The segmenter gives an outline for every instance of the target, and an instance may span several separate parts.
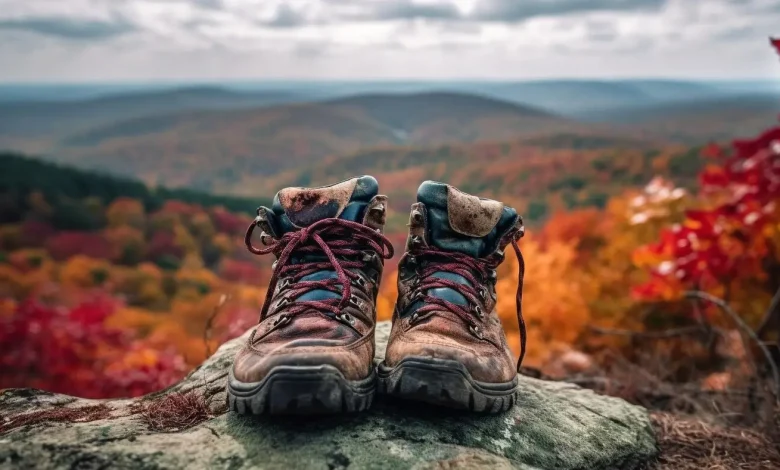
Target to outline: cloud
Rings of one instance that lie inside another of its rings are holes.
[[[83,19],[79,18],[49,17],[42,16],[18,19],[0,19],[0,29],[24,31],[52,37],[74,40],[100,40],[122,35],[136,30],[135,26],[122,19],[104,20]]]
[[[425,19],[442,20],[449,20],[461,18],[461,11],[452,3],[447,2],[431,3],[420,3],[409,0],[399,0],[397,1],[376,3],[371,12],[365,18],[373,20]]]
[[[498,79],[549,76],[722,76],[730,74],[760,75],[778,68],[765,43],[766,36],[780,34],[780,0],[0,0],[0,63],[14,63],[14,67],[0,68],[0,81],[67,78],[76,80],[228,77],[239,78],[382,78],[489,77]]]
[[[273,27],[290,28],[300,26],[306,24],[307,22],[304,16],[298,11],[294,9],[287,4],[282,4],[278,6],[273,17],[267,21],[260,21],[259,23],[264,25]]]
[[[586,33],[585,38],[594,42],[610,42],[616,40],[619,36],[618,28],[615,22],[594,20],[586,23],[585,25]]]
[[[517,22],[540,16],[556,16],[577,13],[601,11],[620,11],[659,10],[666,4],[667,0],[522,0],[481,0],[477,5],[470,17],[475,20],[506,22]]]

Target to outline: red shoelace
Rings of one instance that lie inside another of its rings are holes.
[[[307,227],[287,233],[264,248],[258,248],[252,245],[251,237],[256,224],[249,225],[244,242],[251,253],[259,255],[274,253],[277,258],[260,316],[261,322],[266,316],[275,290],[281,279],[284,284],[282,290],[286,290],[283,302],[285,307],[284,314],[288,317],[313,309],[324,314],[329,312],[340,318],[343,309],[352,299],[352,281],[363,283],[367,280],[351,269],[364,269],[377,256],[381,258],[381,262],[392,257],[394,252],[390,241],[379,232],[363,224],[341,219],[329,218],[318,221]],[[293,299],[313,290],[324,290],[341,294],[340,298],[299,301]],[[333,270],[338,277],[319,280],[301,281],[301,278],[322,270]],[[291,256],[304,256],[308,254],[324,254],[328,260],[290,263]]]
[[[416,287],[417,297],[412,301],[423,300],[423,306],[416,310],[413,316],[444,309],[455,314],[469,325],[470,330],[476,337],[482,338],[480,323],[489,312],[482,312],[481,307],[489,294],[484,285],[501,262],[499,257],[476,258],[459,252],[445,251],[429,246],[412,249],[411,254],[416,257],[435,261],[429,263],[418,272],[419,285]],[[516,366],[519,372],[526,351],[526,327],[522,312],[522,293],[525,265],[517,240],[513,238],[511,243],[518,258],[518,284],[516,296],[516,309],[520,340],[520,355]],[[429,294],[430,289],[447,288],[452,289],[464,296],[468,302],[468,306],[457,304]],[[436,272],[445,272],[459,275],[467,280],[468,284],[459,283],[454,281],[433,276]]]

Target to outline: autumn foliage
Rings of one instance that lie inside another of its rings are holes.
[[[770,298],[780,285],[780,168],[780,127],[775,127],[752,139],[735,141],[729,151],[713,144],[706,149],[706,155],[714,161],[700,175],[701,190],[695,206],[685,212],[683,220],[662,230],[658,241],[639,249],[635,256],[643,264],[649,267],[651,275],[648,281],[636,287],[635,294],[642,299],[675,299],[685,290],[704,290],[729,300],[755,325],[768,307]]]
[[[134,338],[132,332],[106,326],[106,320],[116,309],[116,302],[105,296],[97,296],[70,309],[46,305],[38,300],[30,299],[21,302],[9,316],[0,319],[0,342],[4,347],[0,355],[0,384],[21,384],[57,392],[93,398],[136,396],[162,389],[178,381],[187,370],[184,360],[173,348],[156,349]]]
[[[61,203],[58,195],[47,196],[34,190],[26,198],[32,202],[22,221],[0,224],[0,357],[0,388],[27,386],[92,398],[134,396],[153,392],[174,383],[226,340],[241,334],[254,323],[264,292],[262,285],[269,267],[264,261],[253,259],[243,248],[240,235],[250,218],[216,207],[208,207],[171,200],[150,211],[139,200],[120,196],[107,204],[94,198],[80,201],[83,210],[92,210],[94,227],[63,230],[51,207]]]
[[[700,152],[689,149],[541,150],[510,144],[480,144],[469,151],[482,152],[481,158],[454,148],[442,148],[423,172],[405,167],[391,168],[380,184],[405,191],[404,185],[423,176],[446,180],[466,190],[500,199],[531,213],[528,234],[521,243],[526,262],[524,309],[529,332],[526,365],[564,377],[603,365],[601,352],[614,347],[636,356],[632,334],[655,334],[697,322],[722,328],[724,349],[735,350],[731,326],[711,304],[693,307],[683,298],[686,291],[703,291],[726,301],[751,328],[780,330],[780,313],[768,309],[780,286],[780,127],[774,127],[752,139],[738,140],[729,146],[710,144]],[[162,197],[139,184],[102,179],[72,170],[57,169],[44,183],[22,182],[0,197],[0,388],[28,386],[94,398],[141,395],[171,385],[226,340],[239,335],[256,322],[270,272],[270,260],[249,255],[241,239],[250,218],[222,206]],[[499,272],[497,309],[515,353],[519,344],[514,302],[518,260],[510,252]],[[315,170],[315,176],[335,180],[367,161],[384,161],[378,152],[357,154]],[[379,320],[391,319],[396,295],[394,260],[387,265],[377,304]],[[386,231],[396,247],[402,246],[409,199],[396,198]],[[675,345],[661,341],[651,346],[669,356],[694,356],[702,349],[689,342]],[[713,362],[704,381],[715,383],[726,375]],[[402,156],[390,155],[389,162],[403,161]],[[479,180],[473,178],[475,166],[480,166]],[[780,51],[780,40],[771,44]]]

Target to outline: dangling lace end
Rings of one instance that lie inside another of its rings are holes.
[[[518,325],[519,329],[520,349],[520,355],[517,364],[517,370],[519,373],[526,353],[526,326],[522,311],[522,301],[525,265],[524,259],[518,244],[518,239],[522,236],[523,232],[519,232],[519,236],[512,239],[512,245],[518,260],[518,284],[516,296],[516,304]]]

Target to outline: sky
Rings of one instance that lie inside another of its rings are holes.
[[[780,65],[768,46],[768,36],[780,36],[780,0],[0,0],[0,82],[40,82],[193,81],[279,79],[314,80],[418,79],[429,80],[475,79],[604,78],[649,77],[700,79],[780,79]]]

